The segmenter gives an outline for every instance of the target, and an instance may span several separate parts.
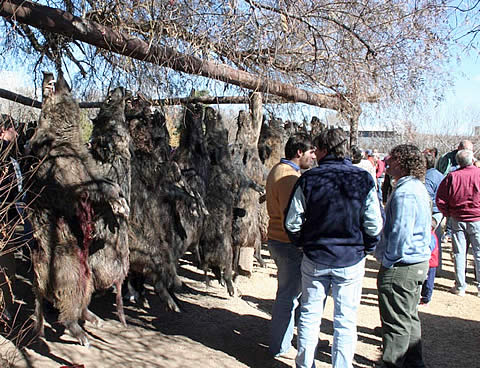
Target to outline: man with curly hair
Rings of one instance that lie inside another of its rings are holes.
[[[431,234],[431,200],[423,182],[426,170],[424,155],[416,146],[405,144],[394,147],[386,162],[388,174],[396,180],[396,186],[386,205],[386,220],[382,236],[375,253],[376,258],[382,263],[377,278],[379,306],[382,328],[383,354],[383,367],[425,367],[422,356],[421,327],[417,309],[422,285],[426,277],[429,266]]]
[[[302,248],[304,254],[301,267],[302,277],[302,289],[301,312],[298,324],[298,353],[296,359],[296,368],[314,368],[314,360],[325,301],[331,290],[335,305],[333,322],[334,334],[332,349],[332,367],[351,368],[357,340],[357,311],[360,304],[363,278],[365,271],[365,258],[367,253],[373,252],[383,225],[374,179],[367,171],[353,165],[348,156],[348,137],[343,130],[337,128],[323,131],[314,141],[318,166],[304,173],[296,183],[286,211],[285,228],[291,241]]]

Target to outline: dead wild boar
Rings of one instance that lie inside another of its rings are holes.
[[[122,87],[118,87],[108,94],[100,109],[98,116],[94,119],[91,140],[90,151],[99,168],[99,171],[103,177],[119,185],[128,205],[130,201],[131,174],[130,135],[125,117],[125,101],[128,96],[127,91]],[[95,220],[95,235],[91,244],[88,261],[92,272],[94,290],[105,290],[115,285],[116,291],[116,302],[118,315],[121,322],[126,326],[123,308],[122,291],[122,285],[129,270],[129,255],[128,236],[129,226],[127,218],[113,213],[109,207],[101,206],[94,206]]]
[[[205,273],[207,285],[210,283],[207,272],[210,267],[222,285],[224,280],[230,296],[234,296],[233,277],[233,254],[232,231],[236,198],[241,182],[241,172],[236,172],[232,162],[232,158],[228,146],[228,132],[223,123],[220,115],[213,108],[207,108],[205,112],[205,129],[206,147],[210,164],[205,202],[209,213],[205,220],[199,248],[202,267]]]
[[[243,208],[246,212],[246,216],[237,218],[234,224],[233,233],[233,239],[235,246],[240,249],[239,253],[234,260],[234,266],[238,273],[249,275],[251,272],[251,265],[246,263],[242,263],[240,253],[247,248],[253,248],[256,257],[263,266],[263,261],[260,255],[261,243],[262,245],[260,214],[262,207],[259,203],[260,195],[264,193],[262,186],[266,178],[266,173],[265,168],[260,159],[258,152],[258,144],[261,126],[255,126],[250,115],[244,111],[240,111],[237,121],[238,127],[236,138],[233,148],[232,155],[234,164],[252,181],[249,189],[239,192],[236,207]]]
[[[178,260],[192,243],[198,243],[205,213],[203,200],[197,191],[193,190],[184,179],[179,167],[171,158],[171,150],[169,144],[169,136],[164,117],[161,113],[152,111],[146,101],[136,100],[127,112],[134,151],[132,159],[132,183],[130,229],[130,268],[133,275],[140,275],[152,281],[155,290],[170,309],[180,311],[174,293],[174,288],[179,285],[176,269]]]
[[[173,158],[180,168],[182,175],[189,186],[195,190],[201,198],[205,198],[207,189],[208,174],[210,166],[210,163],[206,147],[205,138],[203,130],[204,106],[200,104],[190,104],[184,107],[183,123],[179,145],[175,151]],[[195,254],[197,263],[200,268],[201,263],[198,244],[192,241],[189,248]],[[197,229],[198,234],[203,233],[203,222]]]
[[[44,331],[43,308],[43,299],[48,299],[59,312],[58,319],[82,345],[89,345],[85,332],[77,322],[81,319],[96,321],[95,317],[87,309],[93,290],[92,272],[88,263],[88,257],[94,234],[94,208],[107,207],[115,214],[128,215],[128,207],[119,186],[102,177],[82,141],[79,127],[80,119],[80,111],[77,103],[72,97],[68,86],[60,74],[56,83],[52,74],[45,73],[43,84],[43,105],[37,129],[31,141],[31,153],[38,161],[34,168],[31,192],[34,197],[32,204],[32,220],[37,247],[31,252],[34,268],[34,291],[36,298],[36,330],[42,336]]]

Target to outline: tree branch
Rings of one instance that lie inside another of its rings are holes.
[[[291,101],[304,103],[330,109],[348,108],[349,104],[341,95],[333,96],[319,94],[297,88],[290,84],[275,81],[232,68],[226,65],[200,59],[196,57],[183,54],[167,46],[151,45],[137,38],[73,15],[61,10],[22,0],[5,0],[1,3],[0,12],[1,16],[45,30],[56,33],[117,53],[133,58],[163,66],[185,73],[204,76],[252,90],[277,95]]]
[[[295,19],[307,25],[311,29],[317,32],[321,32],[315,26],[302,17],[299,17],[271,6],[258,3],[253,0],[246,0],[251,6],[271,11],[289,18]],[[353,35],[358,41],[364,45],[367,50],[367,55],[372,55],[373,57],[377,54],[364,39],[350,27],[334,18],[329,16],[316,16],[319,18],[327,21],[333,23]]]

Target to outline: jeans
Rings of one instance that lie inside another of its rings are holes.
[[[432,297],[434,287],[434,283],[436,272],[437,267],[430,267],[427,274],[427,278],[425,281],[422,286],[421,295],[421,302],[424,303],[429,303]]]
[[[467,251],[467,240],[469,240],[472,246],[473,253],[476,269],[475,271],[477,280],[479,280],[480,272],[480,221],[472,222],[461,222],[451,217],[452,231],[452,240],[453,254],[455,269],[455,286],[459,291],[466,290],[466,285],[465,274]]]
[[[383,353],[382,358],[384,367],[409,368],[425,368],[422,355],[421,332],[421,325],[418,313],[418,304],[421,286],[425,280],[428,268],[428,261],[416,264],[395,266],[388,268],[381,266],[377,278],[377,282],[379,306],[382,328]]]
[[[332,268],[314,262],[304,255],[302,263],[302,297],[301,312],[298,327],[298,353],[296,359],[296,368],[310,368],[315,367],[314,361],[322,316],[327,295],[331,289],[334,302],[334,317],[333,321],[334,331],[334,337],[332,347],[332,367],[337,368],[344,368],[351,367],[355,351],[357,336],[356,326],[357,322],[357,311],[360,303],[363,278],[365,271],[365,258],[353,266],[337,268]]]
[[[270,253],[277,267],[277,274],[278,286],[275,300],[272,312],[272,318],[270,326],[270,340],[269,349],[271,354],[275,356],[286,352],[291,349],[294,329],[295,315],[295,311],[299,303],[299,299],[301,292],[301,262],[303,254],[301,250],[291,243],[285,243],[269,239],[268,246]]]

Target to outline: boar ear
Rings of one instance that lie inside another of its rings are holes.
[[[56,90],[59,92],[69,92],[71,91],[69,86],[65,80],[63,76],[63,73],[59,73],[56,85]]]
[[[47,72],[41,72],[43,73],[42,92],[42,98],[44,99],[54,94],[55,88],[55,82],[53,73]]]

